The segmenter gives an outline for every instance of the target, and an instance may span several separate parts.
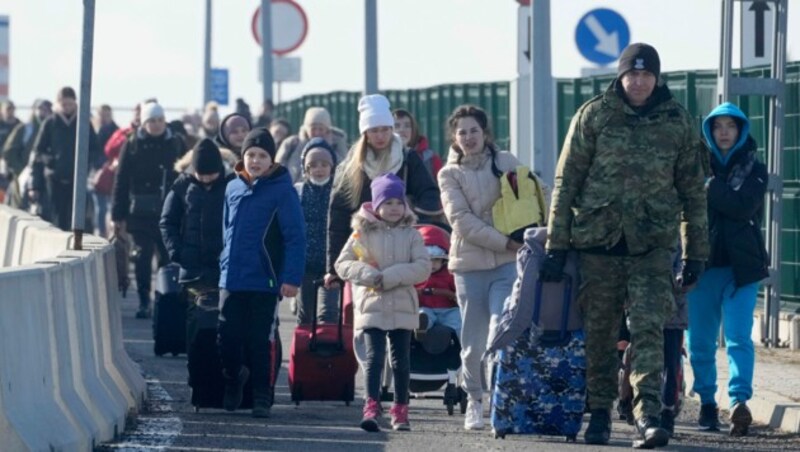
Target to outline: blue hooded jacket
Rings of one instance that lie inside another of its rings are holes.
[[[712,153],[723,166],[726,166],[733,156],[744,144],[749,136],[750,128],[750,121],[742,111],[735,105],[729,102],[725,102],[712,110],[703,122],[702,129],[704,137],[708,146]],[[737,141],[724,158],[714,140],[712,129],[714,119],[720,116],[730,116],[739,124],[739,136]]]
[[[710,166],[712,176],[707,184],[708,215],[711,250],[708,268],[732,267],[736,286],[740,287],[760,280],[768,276],[768,257],[760,227],[763,216],[764,197],[767,189],[768,173],[765,165],[756,159],[756,141],[749,135],[750,121],[738,107],[730,103],[724,103],[713,110],[703,122],[703,133],[710,152],[713,156]],[[739,133],[738,139],[724,157],[715,142],[712,132],[714,117],[730,116],[737,122]]]
[[[241,162],[237,166],[238,177],[227,184],[223,218],[224,247],[220,259],[220,287],[229,291],[253,291],[279,293],[281,285],[285,283],[300,287],[305,268],[305,224],[298,196],[288,171],[280,165],[272,174],[250,181]]]

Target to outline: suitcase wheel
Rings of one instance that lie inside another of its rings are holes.
[[[296,402],[295,400],[295,405],[298,406],[299,406],[300,403],[298,399]]]
[[[200,407],[198,406],[194,406],[194,411],[195,413],[199,413],[200,411]]]
[[[174,357],[176,357],[181,353],[177,352],[171,352],[171,355]]]
[[[349,401],[345,401],[345,405],[348,407],[350,406],[351,402]]]
[[[577,434],[572,434],[570,435],[566,435],[566,442],[570,442],[575,443],[577,439]]]
[[[504,430],[495,430],[494,433],[494,438],[497,439],[505,439],[506,433]]]

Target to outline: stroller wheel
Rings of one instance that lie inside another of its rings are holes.
[[[461,414],[465,414],[466,413],[468,400],[467,394],[463,389],[459,388],[458,387],[458,392],[460,396],[460,410]]]

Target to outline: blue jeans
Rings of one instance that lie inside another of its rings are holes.
[[[455,331],[460,341],[461,327],[462,324],[460,311],[457,307],[449,308],[434,308],[420,307],[420,312],[425,313],[428,319],[427,329],[428,329],[437,324],[450,328]]]
[[[689,325],[687,339],[690,355],[690,360],[695,379],[693,389],[701,398],[701,404],[714,404],[717,387],[716,354],[721,321],[723,326],[729,365],[728,393],[731,405],[749,400],[752,395],[752,384],[755,356],[751,333],[753,325],[753,317],[759,285],[758,283],[752,283],[742,287],[736,287],[731,267],[709,268],[700,278],[695,289],[688,294],[688,303]]]

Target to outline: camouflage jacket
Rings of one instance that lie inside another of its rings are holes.
[[[629,255],[641,254],[656,248],[674,249],[677,244],[678,230],[684,245],[683,259],[706,260],[709,252],[706,200],[702,162],[703,150],[689,114],[671,95],[666,85],[657,86],[648,106],[636,113],[621,97],[614,81],[604,93],[586,102],[573,117],[557,166],[548,231],[547,249],[611,249],[624,237]]]

